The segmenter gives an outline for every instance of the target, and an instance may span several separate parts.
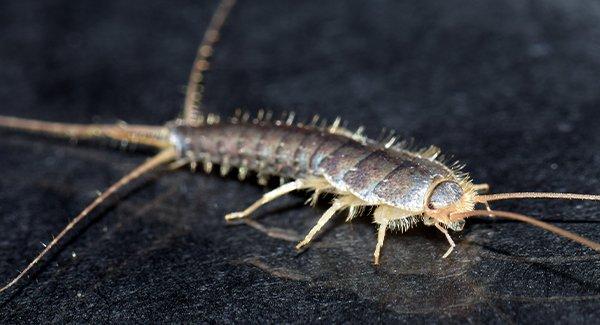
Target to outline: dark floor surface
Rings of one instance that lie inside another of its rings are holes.
[[[333,223],[307,252],[297,255],[292,242],[271,238],[246,225],[226,226],[222,215],[245,207],[266,191],[255,183],[182,170],[151,180],[105,210],[75,234],[27,280],[0,298],[0,322],[121,322],[220,321],[283,322],[400,321],[469,323],[600,323],[600,254],[522,223],[473,220],[455,238],[458,248],[448,259],[440,259],[448,244],[437,231],[424,227],[387,237],[380,268],[370,265],[376,232],[367,215],[353,224]],[[549,190],[600,193],[600,2],[579,0],[513,1],[260,1],[240,1],[226,25],[206,81],[206,107],[227,116],[236,108],[294,110],[303,118],[317,112],[328,119],[341,114],[354,127],[365,125],[372,136],[383,127],[391,128],[423,145],[435,144],[464,163],[477,181],[491,183],[493,191]],[[153,1],[5,1],[0,1],[0,114],[67,122],[116,122],[160,124],[178,115],[183,99],[183,89],[197,45],[216,2],[183,0]],[[141,162],[146,155],[90,146],[73,146],[63,142],[3,132],[0,138],[0,278],[3,283],[18,273],[51,238],[100,191]],[[519,201],[494,205],[499,208],[525,212],[600,241],[600,205],[592,203]],[[324,210],[302,206],[304,195],[294,195],[264,208],[255,218],[264,225],[289,230],[293,236],[303,236]]]

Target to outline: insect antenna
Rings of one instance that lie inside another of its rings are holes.
[[[484,195],[477,195],[475,199],[477,203],[484,203],[494,201],[506,200],[515,199],[558,199],[577,200],[581,200],[600,201],[600,195],[581,194],[571,193],[542,192],[541,192],[516,192],[512,193],[504,193]]]
[[[164,150],[137,167],[129,173],[124,176],[118,181],[112,185],[103,193],[99,196],[78,215],[64,227],[60,233],[28,264],[28,266],[6,285],[0,289],[0,294],[14,285],[25,275],[75,226],[79,223],[92,211],[112,195],[125,186],[134,180],[155,169],[176,159],[177,155],[176,149],[170,148]]]
[[[497,217],[515,220],[530,224],[540,228],[554,233],[558,235],[569,239],[595,250],[600,251],[600,243],[598,243],[571,232],[564,229],[560,228],[526,215],[506,211],[490,210],[476,210],[450,214],[450,220],[457,221],[470,217],[482,216],[483,217]]]

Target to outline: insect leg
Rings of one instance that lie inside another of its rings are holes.
[[[265,194],[258,200],[244,210],[239,212],[230,213],[225,216],[225,220],[229,221],[246,217],[263,205],[276,199],[291,192],[304,188],[304,181],[300,180],[297,180],[292,182],[285,184]]]
[[[389,222],[390,221],[386,220],[379,224],[377,242],[376,248],[374,254],[374,262],[373,260],[374,265],[378,265],[379,264],[379,260],[381,248],[383,245],[385,236]]]
[[[340,201],[336,200],[333,204],[322,216],[318,221],[316,225],[312,228],[303,240],[298,244],[294,247],[299,250],[310,242],[319,230],[331,219],[335,213],[344,207]]]
[[[444,234],[450,245],[450,246],[446,252],[442,257],[443,258],[445,258],[449,256],[449,255],[453,250],[455,246],[455,244],[451,237],[450,236],[447,230],[438,224],[436,222],[435,227],[443,233],[445,233]]]
[[[411,216],[413,214],[408,212],[383,205],[378,206],[373,213],[374,221],[379,225],[378,232],[377,243],[376,248],[374,254],[374,259],[373,263],[378,266],[379,262],[380,254],[384,241],[386,232],[388,228],[396,228],[398,227],[403,230],[411,225],[409,224],[403,227],[402,223],[403,219]]]

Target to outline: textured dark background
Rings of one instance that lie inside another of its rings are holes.
[[[251,320],[255,321],[434,321],[503,323],[532,322],[591,323],[600,321],[600,256],[586,248],[523,224],[499,221],[470,221],[465,231],[454,235],[459,246],[449,259],[440,259],[448,244],[438,232],[424,227],[388,237],[379,269],[370,265],[376,232],[367,216],[352,224],[333,223],[306,253],[297,255],[292,242],[271,238],[248,226],[227,226],[222,218],[225,213],[245,207],[265,191],[255,183],[181,170],[150,180],[79,229],[34,275],[0,298],[0,322]],[[267,107],[279,112],[291,109],[306,117],[315,112],[330,118],[341,115],[355,127],[362,124],[375,136],[381,127],[393,128],[423,144],[436,144],[466,164],[476,181],[491,183],[494,191],[547,190],[599,193],[600,135],[600,4],[596,1],[569,0],[523,1],[241,1],[228,21],[207,78],[206,106],[227,116],[238,106],[254,110]],[[69,122],[116,122],[160,124],[179,114],[188,70],[216,1],[20,1],[0,1],[0,114]],[[0,278],[3,283],[15,275],[69,220],[106,187],[143,160],[146,155],[90,146],[71,146],[67,143],[4,132],[0,138]],[[495,206],[525,212],[600,241],[600,205],[591,203],[521,201]],[[305,196],[295,195],[264,208],[255,218],[265,226],[287,229],[292,237],[304,235],[324,210],[301,206]]]

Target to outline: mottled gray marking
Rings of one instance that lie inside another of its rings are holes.
[[[343,178],[343,181],[346,186],[353,189],[353,192],[370,201],[377,199],[373,195],[373,189],[391,172],[397,167],[398,163],[396,159],[384,151],[380,150],[377,150],[366,157],[359,162],[351,169],[347,171]]]
[[[354,141],[350,141],[334,151],[319,164],[319,169],[320,169],[329,176],[329,178],[336,182],[342,182],[343,177],[347,171],[351,170],[360,161],[371,154],[372,150],[369,148]]]
[[[304,178],[308,176],[324,177],[332,182],[338,189],[350,191],[369,204],[386,204],[410,211],[422,211],[430,185],[439,177],[448,177],[452,175],[450,170],[438,162],[419,157],[411,153],[392,148],[387,149],[374,142],[362,143],[345,135],[336,134],[314,127],[280,125],[268,123],[259,124],[245,123],[224,123],[197,127],[180,126],[173,129],[173,142],[179,147],[193,151],[194,157],[210,157],[215,164],[225,157],[229,157],[232,167],[239,167],[241,163],[246,164],[249,169],[259,173],[292,178]],[[450,193],[443,189],[445,198],[457,195],[456,191]]]
[[[320,173],[319,167],[322,161],[331,155],[331,154],[352,140],[346,139],[337,139],[335,138],[331,139],[325,135],[324,140],[315,151],[311,157],[310,168]]]

